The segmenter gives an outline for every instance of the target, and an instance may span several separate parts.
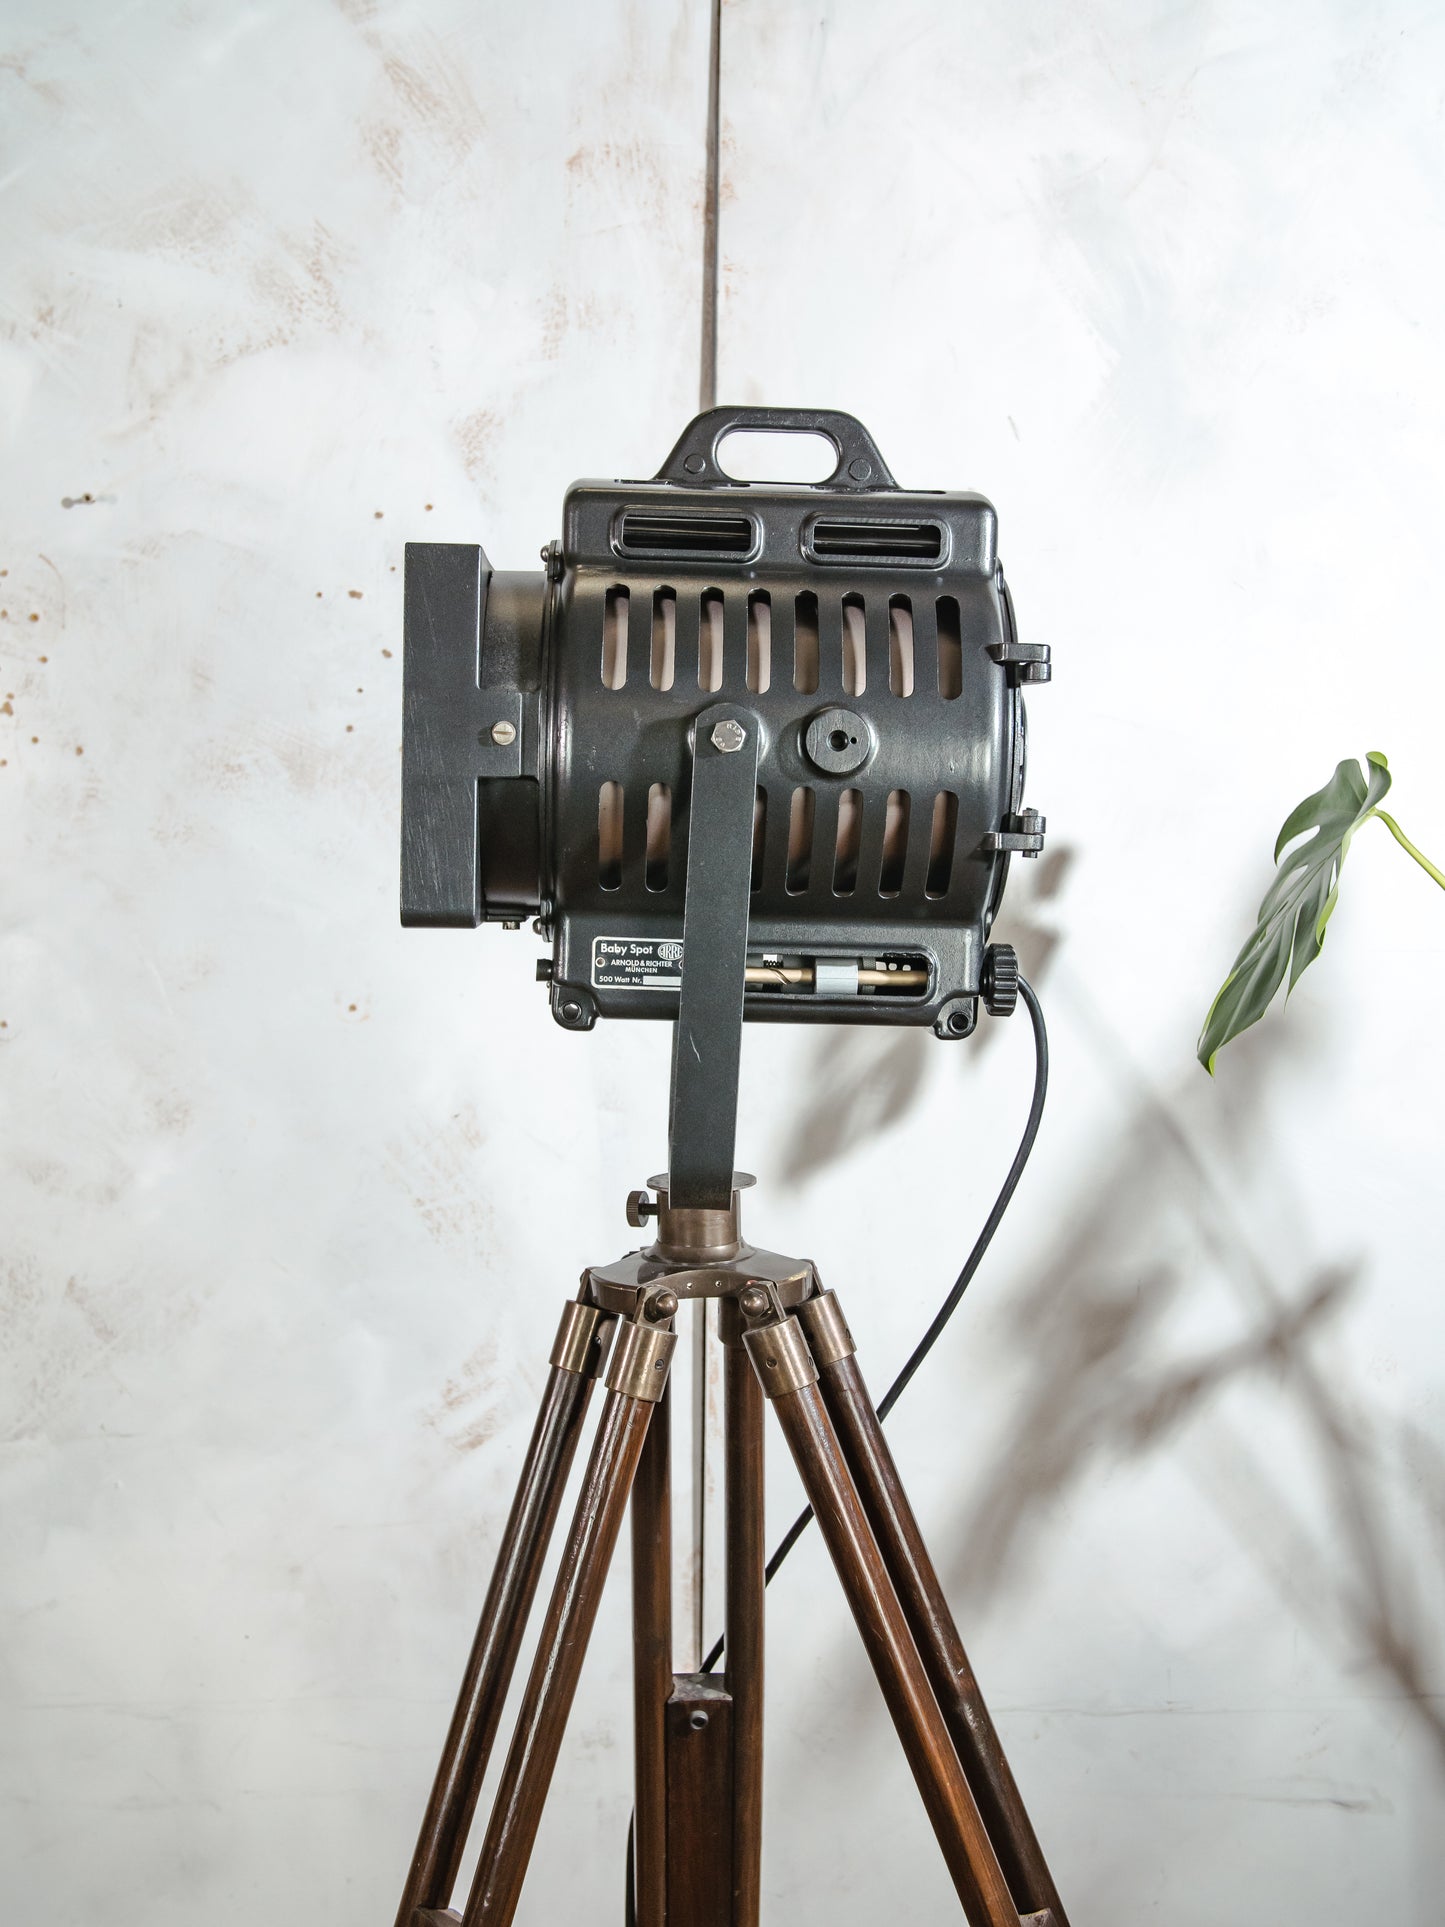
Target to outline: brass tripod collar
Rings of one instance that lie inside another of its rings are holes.
[[[856,1352],[856,1346],[834,1292],[825,1290],[798,1307],[798,1318],[805,1333],[812,1356],[821,1370]]]
[[[779,1321],[744,1331],[743,1341],[765,1395],[771,1399],[817,1384],[820,1374],[797,1318],[789,1315]]]
[[[615,1321],[595,1305],[573,1301],[565,1306],[549,1360],[551,1365],[586,1378],[599,1376],[606,1362]]]
[[[819,1289],[812,1262],[743,1246],[733,1257],[707,1264],[691,1265],[662,1258],[649,1251],[634,1252],[613,1264],[590,1268],[583,1277],[591,1302],[602,1310],[625,1318],[634,1316],[644,1291],[664,1280],[680,1299],[733,1299],[753,1281],[762,1280],[775,1288],[782,1306],[791,1307],[800,1304]]]
[[[605,1382],[608,1390],[629,1397],[654,1403],[661,1399],[667,1380],[668,1369],[677,1341],[676,1333],[652,1324],[629,1320],[622,1323],[607,1371]]]

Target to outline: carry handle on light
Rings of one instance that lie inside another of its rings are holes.
[[[732,432],[798,433],[821,436],[832,444],[838,456],[833,472],[814,487],[844,490],[897,489],[897,485],[868,430],[857,418],[842,411],[724,405],[700,414],[689,424],[654,479],[694,486],[744,487],[748,485],[725,473],[718,456],[719,444]]]

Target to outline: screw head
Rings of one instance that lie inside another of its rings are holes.
[[[500,747],[508,747],[516,740],[517,732],[515,725],[507,720],[500,720],[493,725],[490,732],[492,742]]]
[[[658,1215],[658,1206],[646,1189],[632,1190],[628,1195],[626,1206],[626,1219],[631,1227],[639,1229],[643,1227],[648,1219]]]
[[[705,1730],[709,1724],[709,1716],[706,1712],[699,1709],[692,1712],[689,1717],[689,1724],[692,1730],[697,1731]]]
[[[675,1316],[679,1308],[679,1299],[677,1293],[668,1288],[654,1294],[648,1302],[645,1309],[645,1315],[651,1323],[663,1322]]]
[[[872,474],[872,464],[865,458],[859,457],[850,462],[848,472],[851,478],[860,482],[868,481]]]
[[[746,734],[741,724],[731,719],[724,719],[716,724],[711,733],[712,744],[721,753],[732,753],[741,749],[746,741]]]
[[[738,1302],[740,1311],[747,1317],[759,1317],[767,1311],[769,1303],[767,1292],[762,1285],[755,1283],[747,1285],[739,1295]]]
[[[694,475],[700,474],[705,471],[707,464],[705,456],[698,452],[694,452],[687,455],[684,459],[683,466],[688,473]]]

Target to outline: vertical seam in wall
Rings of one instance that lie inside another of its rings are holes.
[[[705,191],[703,225],[703,280],[701,322],[699,407],[704,411],[717,406],[717,320],[719,273],[719,197],[720,113],[719,107],[721,0],[712,0],[711,8],[707,110]]]

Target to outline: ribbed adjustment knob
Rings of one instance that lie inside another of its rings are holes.
[[[1016,952],[1010,944],[993,944],[986,949],[981,974],[981,991],[986,1008],[992,1016],[1008,1016],[1015,1010],[1018,1001],[1019,967]]]

